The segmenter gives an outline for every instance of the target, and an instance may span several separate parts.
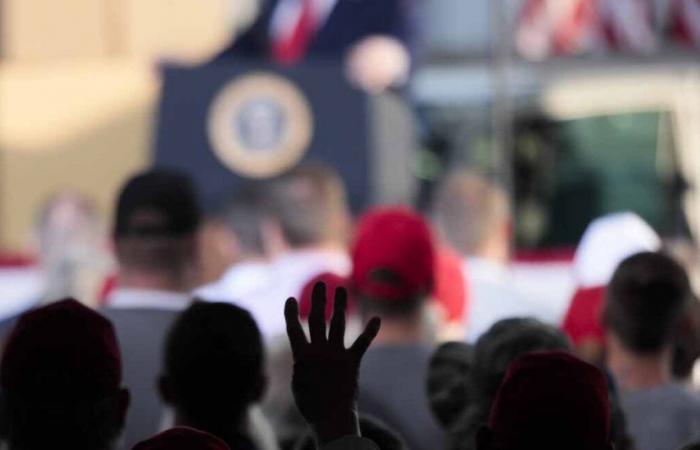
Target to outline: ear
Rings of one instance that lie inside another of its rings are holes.
[[[175,391],[173,387],[172,382],[167,375],[161,375],[158,380],[157,385],[158,391],[163,402],[173,407],[176,403],[176,398]]]
[[[492,446],[493,436],[493,431],[487,426],[483,426],[479,428],[475,437],[477,450],[491,450]]]

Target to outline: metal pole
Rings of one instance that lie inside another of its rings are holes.
[[[506,0],[492,0],[490,4],[491,16],[491,69],[492,102],[491,117],[493,137],[492,142],[492,149],[491,168],[509,193],[509,198],[514,199],[513,160],[513,100],[511,96],[509,74],[511,59],[511,51],[512,29],[509,23],[507,10]]]

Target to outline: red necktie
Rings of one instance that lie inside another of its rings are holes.
[[[272,51],[272,56],[274,60],[280,63],[288,65],[296,63],[303,58],[306,53],[311,39],[315,31],[315,18],[313,4],[313,0],[301,0],[302,4],[302,9],[297,22],[293,27],[291,32],[285,33],[273,42]]]

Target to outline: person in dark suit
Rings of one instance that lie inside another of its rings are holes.
[[[216,57],[215,62],[244,58],[249,59],[265,59],[288,65],[310,60],[344,61],[351,81],[370,91],[380,91],[388,87],[401,85],[406,82],[415,51],[416,31],[416,0],[261,0],[260,15],[249,29],[236,37],[230,45]]]

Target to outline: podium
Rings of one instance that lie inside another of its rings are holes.
[[[389,203],[411,203],[416,184],[412,171],[415,149],[415,132],[412,114],[401,97],[395,94],[369,95],[348,85],[341,66],[321,64],[284,68],[256,63],[211,64],[197,68],[166,67],[159,107],[154,159],[154,165],[183,170],[194,179],[206,208],[214,208],[220,199],[247,180],[264,179],[279,175],[303,162],[325,163],[337,170],[345,183],[351,208],[356,212],[370,205]]]

